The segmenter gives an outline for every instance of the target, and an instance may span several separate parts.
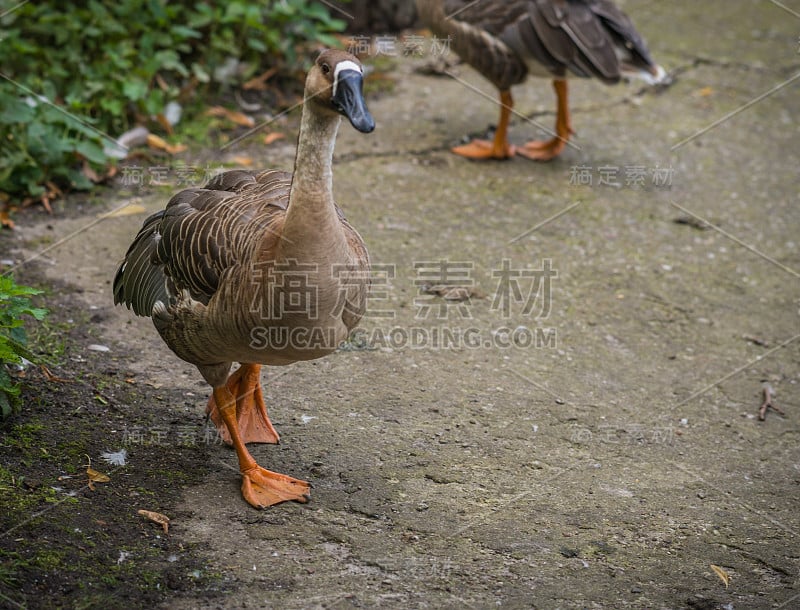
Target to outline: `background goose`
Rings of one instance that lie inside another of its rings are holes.
[[[246,442],[278,442],[278,437],[267,415],[260,385],[260,365],[279,365],[321,357],[335,350],[359,321],[365,309],[369,270],[368,254],[362,238],[345,220],[332,197],[332,154],[341,114],[360,132],[371,133],[375,124],[364,103],[362,89],[363,67],[354,56],[334,49],[322,52],[308,73],[294,173],[270,170],[261,172],[229,171],[214,178],[203,188],[186,189],[173,196],[165,209],[147,218],[117,271],[113,286],[115,304],[123,303],[139,315],[151,317],[162,338],[179,357],[195,365],[213,390],[208,410],[222,435],[236,450],[243,479],[242,494],[252,506],[263,507],[289,500],[308,501],[309,483],[261,468],[245,447]],[[242,367],[228,377],[232,363],[239,361]]]
[[[493,83],[500,91],[500,116],[493,141],[476,140],[453,149],[455,153],[473,159],[505,159],[517,154],[536,160],[550,160],[562,151],[572,133],[568,105],[567,76],[596,77],[608,84],[616,83],[624,76],[639,77],[650,83],[660,83],[666,76],[665,70],[653,62],[645,44],[628,17],[609,0],[416,0],[420,16],[437,36],[450,37],[450,47],[463,59]],[[551,76],[557,97],[557,116],[554,139],[546,141],[531,141],[520,147],[511,147],[506,136],[513,102],[510,86],[523,82],[529,73],[538,76]]]

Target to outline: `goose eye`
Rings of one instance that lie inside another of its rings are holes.
[[[327,74],[330,72],[330,68],[329,64],[325,63],[324,62],[321,66],[321,67],[323,74]]]

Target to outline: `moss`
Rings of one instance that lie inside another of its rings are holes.
[[[19,572],[22,560],[18,553],[14,553],[6,552],[0,549],[0,588],[7,589],[19,589],[21,584],[19,576]]]
[[[111,573],[107,572],[101,575],[99,579],[103,583],[108,586],[112,587],[117,585],[118,581],[117,577]]]
[[[164,468],[153,471],[155,475],[170,483],[183,484],[191,483],[194,478],[192,474],[181,470],[163,469]]]
[[[75,474],[84,469],[86,464],[86,458],[88,441],[88,433],[77,432],[80,438],[67,441],[60,442],[53,453],[57,453],[61,461],[61,468],[69,474]]]
[[[25,450],[33,448],[36,444],[38,438],[38,434],[44,429],[44,425],[37,421],[34,421],[29,423],[12,425],[8,433],[3,438],[3,444],[7,447],[19,450]]]
[[[30,330],[30,336],[31,344],[36,346],[39,357],[38,361],[51,366],[61,366],[64,364],[69,332],[75,327],[75,323],[61,322],[54,322],[47,318]]]
[[[45,504],[53,504],[60,501],[75,501],[75,498],[64,498],[48,485],[36,483],[28,483],[23,475],[16,474],[7,468],[0,466],[0,513],[6,517],[10,526],[17,522],[24,520],[34,521],[30,513]]]
[[[55,571],[65,566],[65,560],[66,554],[62,551],[54,549],[40,549],[37,553],[30,561],[30,565],[46,571]]]

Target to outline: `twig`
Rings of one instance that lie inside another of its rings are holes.
[[[775,394],[773,389],[769,384],[765,384],[762,389],[763,396],[764,398],[761,406],[759,410],[759,420],[764,421],[766,417],[767,410],[770,408],[774,410],[783,416],[785,416],[785,412],[771,401]]]
[[[753,335],[744,334],[741,338],[752,343],[758,346],[765,347],[769,347],[769,343],[765,340]]]
[[[49,382],[70,383],[75,383],[75,380],[59,377],[55,375],[50,371],[48,367],[41,363],[39,366],[42,373]]]

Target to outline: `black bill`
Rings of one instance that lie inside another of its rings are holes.
[[[332,102],[335,108],[349,119],[354,128],[361,132],[366,133],[373,131],[375,124],[374,120],[366,107],[363,95],[363,76],[358,70],[344,69],[336,75],[335,92],[332,98]]]

